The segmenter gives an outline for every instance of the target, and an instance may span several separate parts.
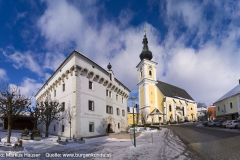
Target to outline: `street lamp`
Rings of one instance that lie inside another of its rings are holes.
[[[134,133],[134,145],[136,148],[136,142],[135,129],[135,124],[134,115],[134,111],[135,101],[137,97],[135,96],[134,96],[130,98],[132,100],[133,114],[133,121],[134,129],[133,127]]]

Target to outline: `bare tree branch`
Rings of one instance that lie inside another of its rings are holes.
[[[61,111],[61,108],[58,102],[56,101],[54,101],[46,99],[45,102],[40,102],[42,103],[38,104],[38,107],[41,113],[41,117],[40,121],[46,125],[46,128],[45,137],[48,137],[48,130],[50,125],[53,120],[55,120],[59,121],[59,117],[58,113],[62,112]]]
[[[27,107],[29,107],[31,104],[31,98],[29,97],[24,96],[26,95],[21,94],[20,90],[18,87],[7,85],[6,86],[2,85],[0,88],[0,117],[3,119],[7,119],[8,125],[8,130],[7,143],[10,143],[11,131],[12,126],[12,122],[18,118],[18,117],[22,116]]]

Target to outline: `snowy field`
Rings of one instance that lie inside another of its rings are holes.
[[[25,149],[23,152],[6,152],[0,151],[0,159],[48,159],[46,160],[55,159],[96,159],[125,159],[123,160],[132,159],[149,159],[153,160],[158,159],[189,159],[189,153],[186,149],[184,144],[180,141],[178,137],[173,134],[170,129],[163,128],[160,132],[156,130],[148,131],[144,131],[140,136],[136,138],[136,147],[133,146],[133,139],[129,140],[118,139],[108,138],[107,136],[101,137],[96,138],[86,139],[84,144],[73,143],[69,143],[66,145],[61,145],[56,142],[58,136],[49,136],[49,138],[44,138],[40,141],[27,140],[23,140],[23,145]],[[20,138],[21,133],[12,132],[11,142],[17,141],[18,138]],[[2,142],[6,142],[6,136],[7,132],[0,132],[0,137]],[[34,156],[38,158],[28,158],[25,156]],[[14,158],[10,158],[5,156],[15,156]],[[63,141],[66,138],[62,138]]]

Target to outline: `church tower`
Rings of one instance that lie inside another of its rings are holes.
[[[144,116],[144,121],[146,121],[142,123],[151,123],[156,121],[158,120],[154,120],[151,116],[148,115],[155,109],[158,108],[158,97],[157,95],[158,89],[156,85],[157,83],[156,69],[157,63],[152,61],[151,59],[153,58],[152,53],[149,49],[148,46],[148,40],[146,34],[146,29],[144,29],[143,48],[141,53],[139,57],[140,57],[140,63],[136,66],[138,73],[138,85],[137,83],[139,90],[139,105],[140,123]]]

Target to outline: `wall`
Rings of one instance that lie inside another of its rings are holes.
[[[238,112],[238,107],[237,96],[233,96],[235,97],[231,97],[219,102],[215,103],[214,106],[216,106],[216,116],[220,116],[222,115],[234,113]],[[230,104],[231,102],[233,107],[231,108],[230,109]],[[225,111],[224,108],[224,104],[225,106]]]
[[[83,58],[80,54],[76,54],[76,56],[70,57],[66,61],[67,64],[62,65],[61,72],[63,72],[71,67],[69,66],[75,66],[72,74],[57,83],[55,87],[57,93],[56,97],[53,97],[54,89],[50,90],[51,97],[58,100],[60,103],[65,101],[65,108],[70,107],[76,116],[75,116],[71,122],[71,136],[75,134],[75,137],[87,137],[101,135],[105,135],[108,124],[112,124],[112,128],[113,128],[115,132],[119,132],[127,127],[127,97],[129,96],[129,92],[126,88],[122,86],[120,82],[115,81],[114,77],[110,81],[109,73],[105,71],[99,67],[94,63],[88,60]],[[69,122],[65,117],[59,121],[55,121],[50,125],[49,130],[49,134],[60,135],[69,137],[70,133],[70,126]],[[46,96],[46,91],[49,91],[49,88],[45,85],[42,90],[37,94],[36,99],[41,100]],[[58,77],[62,75],[57,70],[51,79],[48,83],[49,86],[58,80]],[[90,100],[94,102],[94,111],[88,109],[88,101]],[[108,105],[113,107],[113,114],[106,113],[106,106]],[[89,125],[90,121],[94,123],[94,131],[89,133]],[[112,96],[107,98],[106,94],[107,89],[112,92]],[[89,81],[93,82],[93,90],[89,89]],[[62,91],[62,83],[65,83],[65,92]],[[44,125],[40,125],[39,128],[44,131],[45,129]],[[120,115],[117,115],[116,108],[119,108],[120,112]],[[59,115],[64,117],[65,112],[63,112]],[[64,132],[62,132],[62,125],[64,125]],[[121,114],[124,110],[125,115]],[[118,95],[118,100],[116,99],[116,95]],[[123,96],[123,102],[121,101]]]

